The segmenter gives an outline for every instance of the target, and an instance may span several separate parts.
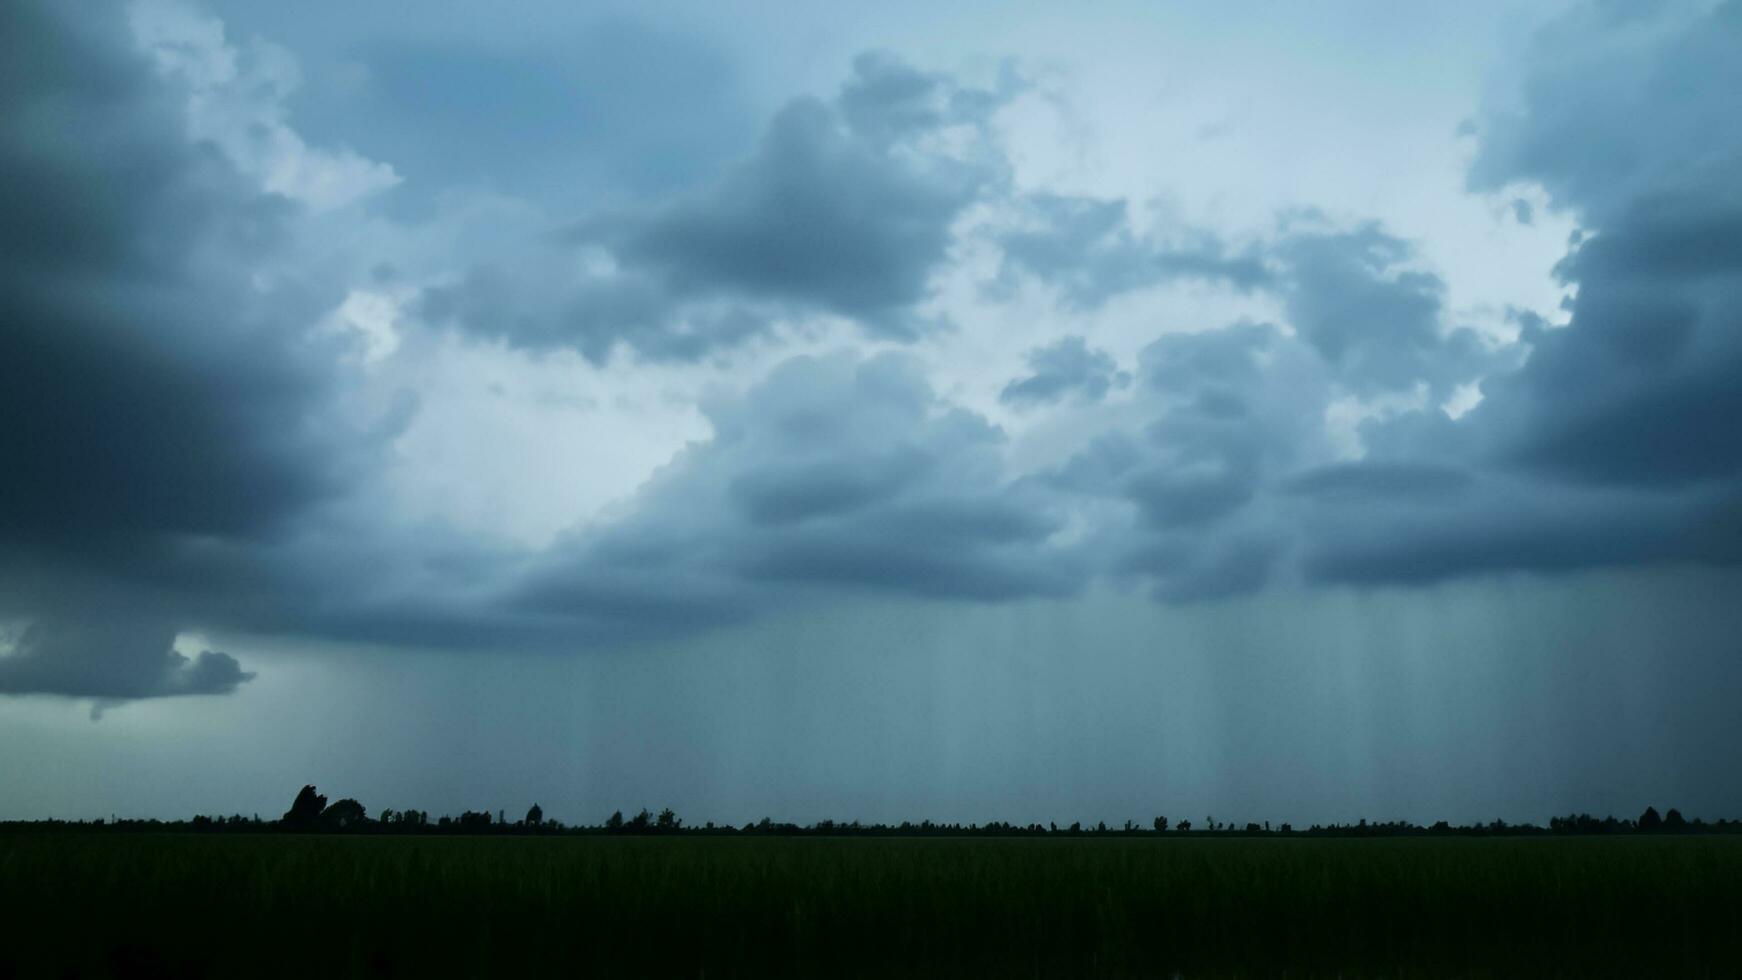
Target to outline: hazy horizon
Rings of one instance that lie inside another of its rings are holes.
[[[1572,811],[1742,818],[1742,116],[1742,2],[1474,2],[1431,10],[1346,0],[1296,10],[1263,3],[1047,5],[528,3],[510,18],[464,3],[19,2],[0,15],[0,819],[282,813],[305,782],[371,809],[543,811],[571,824],[669,806],[688,822],[1202,820],[1541,822]]]

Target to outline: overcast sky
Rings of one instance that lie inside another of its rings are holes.
[[[1742,815],[1742,2],[1396,3],[525,4],[15,0],[0,18],[0,817],[280,813],[305,781],[371,807],[545,809],[569,822],[668,804],[688,819],[1198,820],[1537,820],[1574,810]]]

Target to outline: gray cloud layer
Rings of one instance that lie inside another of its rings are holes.
[[[122,698],[227,691],[248,677],[227,654],[206,653],[189,663],[169,649],[171,610],[224,594],[238,553],[277,537],[298,513],[338,488],[353,450],[324,409],[334,381],[332,351],[299,329],[333,298],[316,284],[294,280],[268,292],[249,281],[252,271],[271,264],[292,205],[252,190],[212,148],[186,141],[177,94],[164,88],[113,20],[77,17],[56,5],[20,2],[0,15],[0,206],[9,216],[0,234],[0,455],[8,471],[0,489],[0,615],[39,618],[0,662],[0,689]],[[152,591],[158,600],[110,603],[126,591]]]
[[[9,76],[0,91],[0,189],[9,218],[0,234],[0,358],[7,366],[7,382],[0,386],[0,456],[13,463],[0,487],[0,533],[57,551],[148,543],[161,535],[245,533],[259,529],[320,491],[325,477],[304,446],[301,418],[326,381],[275,321],[245,289],[246,264],[271,250],[282,204],[243,191],[235,174],[209,151],[180,139],[180,112],[121,38],[104,33],[102,22],[73,25],[33,4],[8,5],[2,45]]]
[[[1118,370],[1116,362],[1107,352],[1090,348],[1082,336],[1067,336],[1051,344],[1034,349],[1027,356],[1031,374],[1008,383],[1000,393],[1000,400],[1009,405],[1024,406],[1055,402],[1068,397],[1084,402],[1098,402],[1114,387],[1129,382],[1129,375]]]
[[[1007,293],[1025,277],[1042,280],[1055,287],[1066,306],[1084,311],[1097,308],[1116,295],[1178,279],[1202,279],[1246,290],[1270,284],[1272,273],[1257,250],[1232,251],[1214,235],[1201,229],[1186,229],[1176,241],[1158,240],[1138,234],[1131,228],[1126,201],[1041,193],[1029,195],[1021,202],[1025,217],[1023,225],[997,236],[1002,255],[1000,272],[993,285],[993,294]]]
[[[651,609],[678,613],[681,618],[731,618],[842,589],[954,599],[992,600],[1073,592],[1083,581],[1079,558],[1051,541],[1061,522],[1044,495],[1010,477],[1001,458],[1004,434],[978,416],[940,401],[912,361],[893,354],[864,360],[845,354],[789,360],[743,396],[707,406],[716,437],[683,453],[642,492],[633,515],[595,530],[582,532],[550,554],[525,585],[522,601],[557,614],[615,621],[640,630]]]
[[[855,60],[851,76],[834,100],[797,99],[775,114],[753,155],[730,168],[716,184],[668,204],[587,218],[570,230],[559,245],[542,247],[518,272],[499,266],[477,267],[455,284],[432,288],[422,302],[426,317],[525,349],[574,348],[593,361],[604,361],[620,345],[645,358],[690,360],[764,332],[782,315],[827,314],[851,319],[873,336],[913,339],[932,326],[918,312],[951,241],[951,227],[963,210],[1003,177],[1004,162],[986,143],[990,115],[1018,85],[1007,79],[1001,92],[962,87],[945,75],[921,72],[887,56],[870,53]],[[612,269],[597,273],[572,272],[576,253],[590,248],[611,257]],[[933,144],[952,128],[972,135],[967,152],[945,152]]]
[[[1004,209],[987,294],[996,299],[1033,280],[1081,315],[1125,294],[1187,277],[1273,297],[1286,323],[1239,323],[1155,338],[1126,369],[1081,333],[1040,345],[998,395],[1004,405],[1078,426],[1075,453],[1035,472],[1017,469],[1003,428],[940,394],[916,358],[891,353],[800,356],[701,407],[713,434],[681,452],[620,509],[533,552],[321,511],[365,474],[385,437],[344,425],[334,407],[346,380],[334,351],[309,328],[344,292],[315,273],[261,276],[296,233],[297,206],[249,187],[214,149],[185,139],[177,99],[117,34],[44,3],[12,3],[0,19],[0,293],[0,460],[1,616],[32,622],[0,660],[0,691],[122,698],[229,691],[251,676],[221,652],[188,659],[170,649],[175,633],[197,625],[305,633],[411,644],[581,646],[704,627],[851,593],[981,602],[1076,595],[1097,580],[1132,583],[1169,602],[1245,595],[1277,582],[1413,585],[1480,573],[1742,560],[1742,135],[1728,97],[1742,82],[1742,3],[1664,27],[1583,8],[1543,35],[1515,106],[1483,115],[1470,185],[1487,193],[1535,183],[1585,230],[1558,269],[1575,294],[1562,327],[1525,313],[1518,344],[1491,342],[1447,312],[1444,285],[1406,240],[1376,224],[1285,215],[1267,241],[1236,247],[1203,230],[1136,230],[1124,201],[1014,192],[990,121],[1021,85],[978,89],[878,54],[862,57],[832,99],[796,99],[776,113],[747,157],[679,193],[588,215],[549,240],[425,290],[416,305],[424,321],[523,350],[684,361],[724,353],[794,317],[840,317],[877,342],[916,342],[938,326],[924,312],[964,215],[978,203]],[[1326,428],[1327,410],[1350,399],[1377,404],[1359,429],[1366,455],[1352,460]],[[1482,403],[1454,420],[1439,407],[1463,386],[1480,385]]]
[[[1374,433],[1375,461],[1429,457],[1476,474],[1455,500],[1426,503],[1408,491],[1381,495],[1394,519],[1338,540],[1318,541],[1314,563],[1326,577],[1348,579],[1431,578],[1500,568],[1551,569],[1654,561],[1735,562],[1742,557],[1741,431],[1733,422],[1742,406],[1742,273],[1742,223],[1737,222],[1742,141],[1722,95],[1738,81],[1737,53],[1742,50],[1742,5],[1730,3],[1670,30],[1604,9],[1582,9],[1544,35],[1524,83],[1522,108],[1488,117],[1470,181],[1479,189],[1529,181],[1547,188],[1555,205],[1577,216],[1588,231],[1559,267],[1561,278],[1578,288],[1565,329],[1528,328],[1529,361],[1482,383],[1486,401],[1459,422],[1402,418]]]
[[[173,631],[161,625],[150,626],[138,622],[104,625],[41,620],[28,627],[15,643],[13,652],[0,659],[0,693],[41,693],[93,697],[106,702],[171,695],[228,693],[255,675],[242,670],[236,660],[226,653],[205,650],[192,659],[172,649]]]

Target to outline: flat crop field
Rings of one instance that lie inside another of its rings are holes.
[[[508,838],[64,833],[0,835],[0,976],[813,976],[1733,976],[1742,970],[1742,837],[1498,839],[918,839]]]

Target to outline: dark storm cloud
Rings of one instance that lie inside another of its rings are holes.
[[[211,559],[278,535],[289,518],[337,486],[348,463],[329,443],[342,429],[323,423],[318,409],[329,385],[328,350],[289,327],[337,298],[301,283],[266,294],[248,282],[249,263],[271,255],[281,243],[289,202],[253,193],[212,149],[183,140],[181,107],[108,17],[79,17],[69,5],[7,4],[0,18],[0,235],[0,450],[7,476],[0,484],[0,616],[35,621],[13,653],[0,658],[3,689],[123,698],[227,691],[247,677],[227,654],[208,653],[190,662],[169,650],[171,610],[206,603],[205,589],[221,592],[226,562]],[[156,590],[165,608],[137,631],[138,610],[105,604],[129,588]]]
[[[1000,392],[1000,400],[1007,405],[1028,406],[1055,402],[1068,398],[1087,403],[1100,401],[1115,385],[1127,383],[1129,377],[1119,370],[1111,355],[1102,350],[1090,348],[1081,336],[1068,336],[1029,352],[1026,356],[1031,374],[1008,383]]]
[[[1408,389],[1423,381],[1442,398],[1450,387],[1480,375],[1494,360],[1473,330],[1447,330],[1444,325],[1444,282],[1434,274],[1407,267],[1415,256],[1413,246],[1371,223],[1350,230],[1291,230],[1275,248],[1287,272],[1283,296],[1290,323],[1336,370],[1340,381],[1360,395]]]
[[[1558,272],[1576,290],[1564,330],[1526,323],[1527,363],[1483,382],[1484,402],[1456,424],[1421,425],[1405,418],[1377,428],[1372,443],[1383,456],[1410,456],[1435,446],[1449,464],[1481,467],[1487,473],[1451,507],[1374,511],[1330,520],[1309,564],[1313,576],[1346,581],[1425,580],[1499,569],[1554,571],[1598,565],[1742,561],[1736,501],[1742,498],[1742,429],[1734,424],[1742,405],[1742,273],[1742,134],[1727,96],[1742,80],[1742,5],[1729,3],[1677,24],[1677,9],[1617,18],[1618,8],[1582,8],[1543,34],[1518,108],[1488,117],[1470,181],[1481,190],[1534,181],[1585,226]]]
[[[1125,200],[1043,194],[1029,195],[1021,202],[1025,223],[996,237],[1002,253],[1000,271],[991,288],[994,294],[1006,294],[1028,277],[1054,286],[1067,307],[1092,311],[1117,295],[1175,280],[1194,279],[1224,283],[1243,292],[1269,284],[1272,276],[1261,255],[1253,250],[1233,252],[1213,234],[1199,229],[1187,229],[1174,240],[1157,240],[1137,234],[1130,225]]]
[[[1337,498],[1353,500],[1390,499],[1401,497],[1440,497],[1456,495],[1465,489],[1471,481],[1469,473],[1453,467],[1413,462],[1352,462],[1327,465],[1307,471],[1289,481],[1287,487],[1291,492],[1314,498]]]
[[[599,276],[576,272],[571,257],[559,254],[540,254],[508,264],[491,262],[473,267],[459,282],[426,290],[418,302],[420,313],[433,322],[459,324],[478,336],[501,340],[517,348],[534,351],[573,349],[592,363],[604,363],[620,345],[650,360],[693,361],[767,331],[772,314],[748,305],[680,307],[660,278],[645,272],[625,271]]]
[[[787,107],[772,122],[757,155],[709,195],[672,208],[625,232],[618,251],[630,265],[655,270],[674,290],[684,294],[736,293],[797,303],[864,320],[875,329],[905,334],[913,330],[891,318],[923,298],[932,268],[942,259],[954,215],[971,200],[981,175],[974,172],[928,172],[887,154],[886,144],[841,126],[837,109],[818,102],[803,101]]]
[[[1560,272],[1580,289],[1571,306],[1571,328],[1541,333],[1525,370],[1492,386],[1493,415],[1507,415],[1516,423],[1505,443],[1506,455],[1518,463],[1590,482],[1677,485],[1692,481],[1734,478],[1742,467],[1742,435],[1726,421],[1742,408],[1742,394],[1734,380],[1742,366],[1742,245],[1742,225],[1724,196],[1738,197],[1737,187],[1714,187],[1702,202],[1649,200],[1616,211],[1608,224],[1563,261]]]
[[[964,88],[945,75],[920,72],[884,55],[864,55],[835,99],[798,98],[775,114],[755,151],[712,186],[661,206],[594,215],[577,223],[555,248],[533,260],[541,270],[514,275],[498,267],[475,271],[454,284],[429,290],[421,305],[424,316],[531,350],[571,347],[600,362],[619,344],[650,359],[693,359],[767,329],[779,316],[825,314],[851,319],[871,335],[911,340],[930,327],[915,308],[928,297],[932,277],[946,257],[956,217],[1004,176],[1004,160],[986,145],[989,116],[1018,85],[1008,77],[999,91]],[[609,254],[614,267],[609,273],[574,273],[574,253],[591,248]],[[944,153],[927,142],[951,128],[974,134],[968,152]]]
[[[1733,564],[1742,559],[1742,547],[1738,547],[1738,495],[1706,492],[1672,495],[1645,495],[1615,489],[1557,489],[1497,480],[1457,494],[1338,500],[1312,514],[1313,531],[1306,540],[1303,567],[1309,580],[1362,585],[1429,584],[1457,577],[1515,571],[1555,574],[1592,568],[1669,563]]]
[[[254,677],[226,653],[205,650],[192,659],[172,649],[174,631],[160,623],[114,622],[100,624],[62,620],[38,620],[23,631],[9,654],[0,657],[0,694],[54,694],[112,701],[190,694],[225,694]]]
[[[1219,329],[1163,336],[1141,351],[1129,408],[1135,428],[1101,434],[1064,464],[1038,480],[1097,515],[1089,538],[1097,572],[1140,582],[1164,602],[1190,602],[1244,594],[1265,587],[1289,552],[1293,532],[1280,519],[1269,489],[1303,459],[1317,458],[1326,452],[1316,419],[1332,383],[1327,367],[1313,349],[1270,324],[1238,323]]]
[[[0,230],[0,355],[7,377],[0,389],[0,452],[9,474],[0,485],[0,532],[15,540],[45,540],[59,549],[146,543],[161,534],[230,534],[257,530],[320,491],[324,478],[304,453],[301,413],[319,378],[232,280],[225,264],[233,254],[259,254],[273,244],[280,205],[245,193],[226,164],[176,138],[181,119],[140,62],[98,20],[74,25],[58,13],[29,3],[7,5],[0,58],[8,67],[0,88],[0,196],[8,219]]]
[[[1325,226],[1319,216],[1288,216],[1265,252],[1293,334],[1250,325],[1162,338],[1143,353],[1133,407],[1142,434],[1103,435],[1046,481],[1061,491],[1126,501],[1131,523],[1099,537],[1115,572],[1143,577],[1164,600],[1200,599],[1261,588],[1288,564],[1309,581],[1371,585],[1424,583],[1505,571],[1556,573],[1606,565],[1742,561],[1737,525],[1742,439],[1731,421],[1742,408],[1741,227],[1736,220],[1742,152],[1711,101],[1686,95],[1723,89],[1742,45],[1734,4],[1678,32],[1591,24],[1583,13],[1548,36],[1573,47],[1536,60],[1522,114],[1491,118],[1472,181],[1480,188],[1535,181],[1588,225],[1558,271],[1576,290],[1564,330],[1522,313],[1520,345],[1496,346],[1449,322],[1441,279],[1421,267],[1412,246],[1376,225]],[[1317,426],[1338,391],[1368,398],[1423,387],[1428,404],[1374,415],[1361,425],[1366,458],[1338,463]],[[1622,74],[1665,102],[1633,106],[1651,122],[1632,134],[1588,94],[1611,83],[1581,81],[1584,72],[1610,72],[1611,30],[1624,30]],[[1485,400],[1455,421],[1437,408],[1454,388],[1478,379]],[[1123,228],[1118,211],[1104,207],[1087,225]],[[1074,245],[1110,232],[1059,237],[1061,262]],[[1135,287],[1111,272],[1101,283],[1112,293]],[[1636,137],[1658,141],[1623,153]]]
[[[1080,587],[1085,573],[1079,558],[1051,540],[1062,524],[1045,491],[1012,479],[1002,459],[1003,433],[982,417],[938,400],[914,362],[893,353],[866,359],[842,355],[789,359],[745,394],[705,406],[716,436],[683,452],[640,494],[635,511],[619,521],[580,532],[549,556],[524,589],[525,601],[552,614],[635,621],[642,628],[662,626],[644,618],[647,608],[668,603],[684,618],[735,611],[744,615],[822,592],[849,590],[940,598],[989,600],[1069,593]]]
[[[1547,191],[1554,206],[1577,212],[1592,230],[1608,228],[1614,215],[1673,190],[1696,195],[1734,186],[1733,162],[1742,150],[1742,135],[1725,94],[1742,85],[1742,64],[1734,57],[1742,27],[1742,5],[1729,0],[1703,12],[1694,4],[1637,5],[1594,3],[1581,5],[1537,35],[1517,99],[1488,113],[1477,128],[1481,148],[1468,177],[1472,188],[1492,191],[1515,181],[1537,182]]]
[[[416,302],[424,317],[534,352],[569,348],[598,363],[624,349],[646,359],[697,360],[766,334],[782,319],[841,316],[877,340],[912,340],[929,328],[923,310],[969,208],[988,201],[1028,222],[1004,234],[993,292],[1029,278],[1051,283],[1064,307],[1088,311],[1123,293],[1185,277],[1265,293],[1287,321],[1163,335],[1142,350],[1129,380],[1081,334],[1041,346],[999,396],[1006,406],[1058,405],[1048,422],[1081,413],[1069,458],[1036,474],[1020,472],[1000,427],[939,395],[916,360],[890,354],[790,358],[741,392],[717,393],[701,406],[713,435],[686,447],[627,501],[541,551],[491,545],[438,526],[399,526],[361,504],[309,516],[366,466],[379,437],[338,424],[332,351],[306,331],[342,294],[313,280],[265,289],[253,273],[297,231],[293,204],[249,189],[215,151],[186,141],[176,99],[118,38],[43,3],[0,12],[0,366],[0,460],[0,618],[31,623],[0,662],[0,690],[122,698],[230,691],[249,676],[223,653],[182,658],[173,637],[199,626],[461,648],[585,649],[752,617],[824,597],[882,594],[971,603],[1075,595],[1098,579],[1129,582],[1170,603],[1224,598],[1295,580],[1382,586],[1520,570],[1552,574],[1594,566],[1742,560],[1742,205],[1742,141],[1728,115],[1742,30],[1735,3],[1673,32],[1579,14],[1547,35],[1516,110],[1485,119],[1472,185],[1487,191],[1533,182],[1586,227],[1558,271],[1576,289],[1564,328],[1520,313],[1521,343],[1493,348],[1447,314],[1444,286],[1407,241],[1378,225],[1288,215],[1263,246],[1240,250],[1202,232],[1139,235],[1120,202],[1013,193],[988,121],[1018,83],[978,90],[882,56],[861,57],[836,97],[790,102],[736,166],[661,202],[597,212],[526,252],[476,264]],[[1439,405],[1479,378],[1483,402],[1454,420]],[[1364,415],[1356,448],[1328,420],[1353,403]]]
[[[1522,107],[1489,118],[1470,182],[1484,190],[1515,181],[1535,181],[1547,190],[1553,204],[1579,218],[1588,234],[1558,270],[1577,287],[1570,329],[1542,334],[1525,370],[1492,388],[1492,416],[1506,418],[1517,435],[1505,442],[1512,459],[1577,479],[1603,483],[1675,485],[1734,477],[1742,466],[1742,430],[1730,423],[1742,401],[1735,378],[1742,365],[1742,135],[1728,94],[1742,84],[1742,5],[1731,2],[1669,29],[1650,18],[1621,17],[1607,7],[1582,10],[1545,34],[1541,47],[1557,51],[1528,77]]]

